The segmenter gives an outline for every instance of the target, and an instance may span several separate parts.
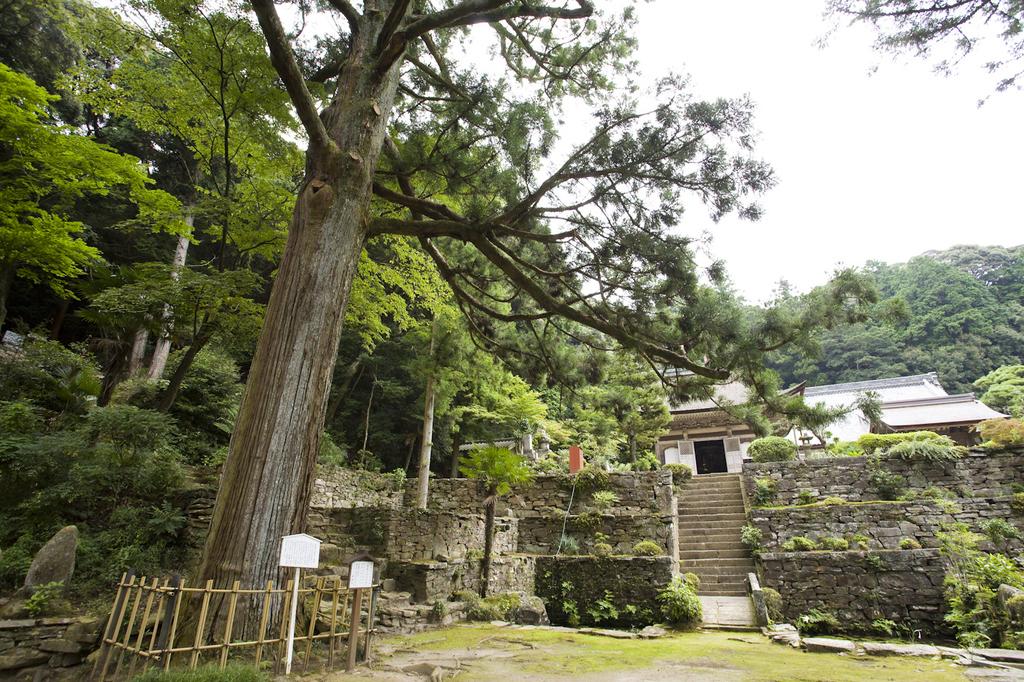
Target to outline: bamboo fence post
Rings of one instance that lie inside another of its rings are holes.
[[[232,635],[233,626],[238,597],[238,592],[240,588],[240,581],[236,580],[233,584],[225,626],[224,641],[223,647],[221,651],[219,667],[222,670],[226,667]]]
[[[288,617],[291,601],[291,595],[294,583],[294,579],[288,579],[284,594],[284,598],[278,642],[279,645],[278,658],[275,662],[275,674],[280,673],[280,666],[286,655],[287,639]]]
[[[306,648],[304,658],[302,672],[306,672],[311,653],[314,633],[319,613],[319,608],[322,597],[324,585],[324,578],[320,577],[316,579],[313,596],[311,614],[307,634]]]
[[[102,682],[105,677],[111,652],[111,644],[121,624],[127,603],[127,594],[126,590],[129,584],[134,583],[134,570],[122,574],[118,587],[101,645],[101,651],[92,672],[92,678],[96,679],[97,670],[101,668],[101,662],[103,663],[99,678]],[[130,577],[131,583],[124,582]]]
[[[203,598],[202,602],[194,640],[190,662],[190,669],[195,669],[198,663],[200,652],[200,648],[205,630],[205,623],[213,587],[213,579],[207,581],[203,593]]]
[[[259,629],[259,634],[256,646],[255,657],[255,667],[258,671],[260,665],[269,617],[273,590],[273,580],[268,580],[265,588],[264,597]]]
[[[186,593],[185,590],[186,580],[178,580],[175,575],[176,580],[172,581],[172,585],[177,589],[172,597],[173,603],[173,613],[170,625],[169,635],[167,640],[163,647],[166,652],[163,658],[163,669],[166,671],[170,669],[171,660],[173,652],[180,607]]]
[[[336,643],[336,632],[338,609],[338,602],[340,595],[340,577],[335,575],[332,581],[333,586],[332,590],[332,607],[330,631],[328,659],[327,664],[327,669],[333,669]]]
[[[164,626],[164,620],[160,615],[162,611],[169,583],[169,579],[165,579],[157,595],[157,602],[154,611],[157,619],[152,631],[147,651],[148,656],[146,657],[143,668],[143,672],[147,671],[152,663],[154,653],[158,634]]]
[[[121,650],[119,653],[117,662],[115,666],[113,676],[117,677],[122,664],[124,655],[128,648],[131,638],[131,634],[142,598],[142,588],[147,580],[144,575],[139,582],[133,586],[137,591],[137,596],[134,602],[129,620],[125,630],[124,640],[121,644]]]
[[[148,591],[142,618],[138,627],[138,634],[135,644],[135,655],[131,657],[131,662],[128,669],[128,677],[131,678],[134,674],[139,658],[141,658],[142,645],[144,640],[146,627],[148,623],[156,592],[155,591],[159,584],[159,579],[154,577],[151,584],[148,588],[144,585],[141,586],[140,591]]]

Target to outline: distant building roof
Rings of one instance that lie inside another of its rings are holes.
[[[748,401],[748,389],[741,381],[733,381],[715,386],[715,399],[694,400],[679,404],[670,404],[670,413],[720,409],[718,404],[724,401],[733,404],[742,404]]]
[[[845,396],[856,396],[871,391],[878,393],[884,399],[908,399],[920,397],[946,395],[946,391],[943,389],[936,373],[932,372],[924,374],[863,381],[807,387],[804,393],[805,397]]]
[[[939,425],[973,424],[988,419],[1000,418],[1008,416],[994,410],[977,400],[972,393],[892,402],[886,402],[883,407],[882,422],[893,429],[904,429],[914,427],[926,428],[930,426]]]

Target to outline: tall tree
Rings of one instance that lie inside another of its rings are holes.
[[[715,217],[732,212],[758,217],[751,196],[771,186],[771,169],[751,156],[751,104],[745,100],[697,101],[685,94],[685,81],[668,78],[647,99],[632,95],[629,83],[616,92],[616,80],[629,81],[632,13],[600,15],[589,0],[555,0],[549,4],[485,0],[438,3],[407,0],[365,0],[362,11],[346,0],[329,0],[349,29],[332,39],[330,57],[305,73],[273,0],[250,0],[275,67],[308,137],[306,170],[232,439],[199,572],[201,579],[259,584],[278,573],[272,547],[282,535],[303,528],[334,363],[351,284],[366,239],[394,233],[417,238],[465,308],[505,321],[566,320],[595,328],[629,349],[709,379],[725,379],[739,366],[760,364],[763,351],[804,334],[827,319],[859,314],[862,288],[842,279],[833,290],[834,312],[798,318],[802,330],[730,320],[730,334],[723,336],[686,240],[671,234],[688,196],[706,202]],[[554,148],[556,111],[567,95],[594,102],[594,132],[557,162],[546,158]],[[507,75],[492,80],[464,57],[469,27],[492,42]],[[504,280],[510,294],[496,303],[481,281]],[[329,80],[325,107],[320,107],[310,80]]]

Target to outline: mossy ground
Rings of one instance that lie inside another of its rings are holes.
[[[460,669],[456,679],[462,681],[552,680],[563,679],[643,681],[658,679],[682,679],[698,682],[708,680],[817,682],[912,680],[938,682],[966,679],[962,668],[947,661],[913,658],[870,658],[808,653],[775,644],[755,633],[713,632],[678,633],[657,640],[623,640],[559,630],[471,625],[382,640],[374,671],[361,672],[372,679],[401,679],[393,676],[406,667],[425,664]]]

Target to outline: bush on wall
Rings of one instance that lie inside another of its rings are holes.
[[[1019,447],[1024,446],[1024,421],[1017,419],[992,419],[981,422],[976,427],[983,440],[982,446],[991,449],[1002,449],[1010,447]]]
[[[795,459],[797,450],[794,443],[785,438],[777,436],[760,437],[749,444],[748,453],[754,462],[762,463],[769,462],[790,461]]]
[[[681,577],[676,576],[670,584],[657,594],[657,600],[661,606],[662,614],[668,623],[678,627],[694,627],[702,621],[702,610],[701,603],[693,586]]]

